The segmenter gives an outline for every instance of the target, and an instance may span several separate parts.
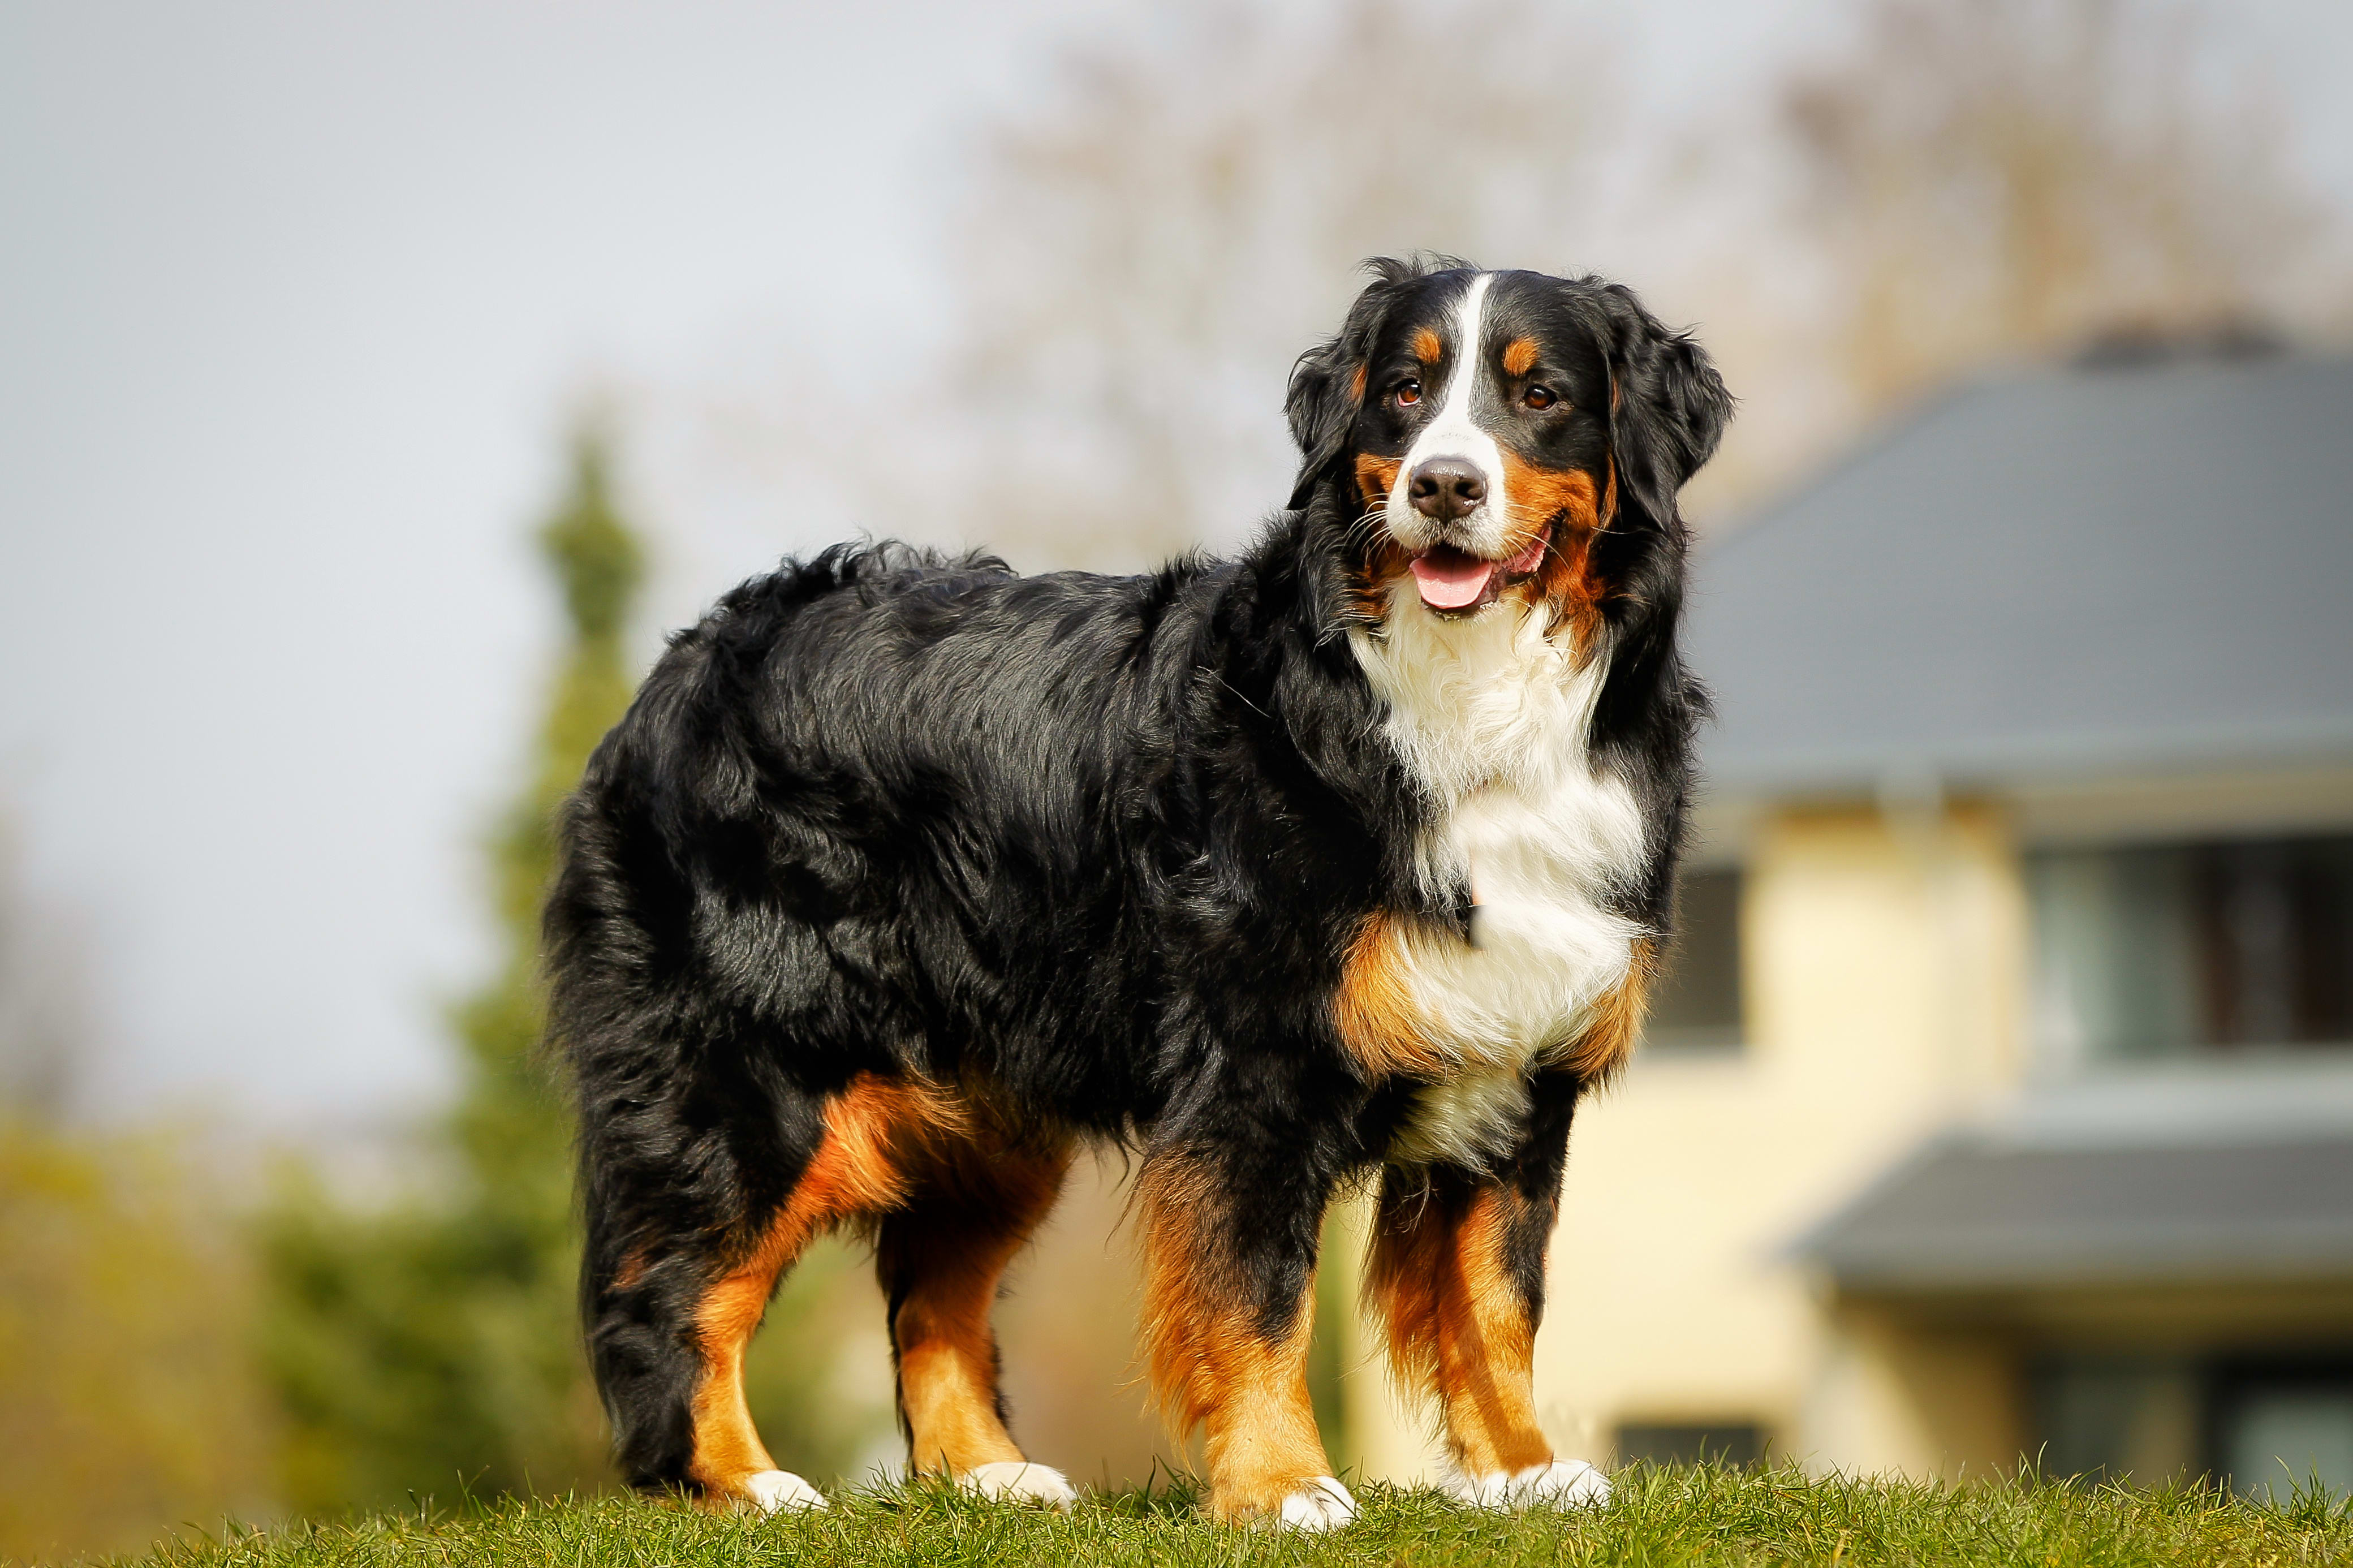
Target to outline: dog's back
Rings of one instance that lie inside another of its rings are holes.
[[[1089,1060],[1124,1075],[1142,1052],[1132,1016],[1152,986],[1153,941],[1134,927],[1189,829],[1173,774],[1206,616],[1217,600],[1218,575],[1187,566],[1140,577],[1016,576],[989,558],[946,561],[888,545],[828,552],[739,587],[660,659],[628,715],[597,751],[563,822],[564,864],[546,911],[556,1024],[592,1100],[607,1068],[708,1032],[756,1057],[775,1078],[823,1094],[860,1071],[905,1070],[945,1082],[977,1068],[1038,1111],[1115,1129],[1133,1107],[1129,1093],[1072,1079]],[[1025,1056],[1055,1056],[1051,1072],[1024,1073]]]

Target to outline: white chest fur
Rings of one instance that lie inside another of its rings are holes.
[[[1627,980],[1641,927],[1609,910],[1609,892],[1636,875],[1645,854],[1645,825],[1629,785],[1593,766],[1587,743],[1606,658],[1577,666],[1567,638],[1546,636],[1544,610],[1506,600],[1469,616],[1448,619],[1429,613],[1409,592],[1395,595],[1384,637],[1354,634],[1355,655],[1390,710],[1385,729],[1431,805],[1431,822],[1418,847],[1425,888],[1440,898],[1467,877],[1476,909],[1473,942],[1417,927],[1394,927],[1389,962],[1427,1053],[1443,1065],[1439,1080],[1423,1090],[1390,1158],[1409,1163],[1444,1158],[1472,1163],[1496,1152],[1524,1113],[1528,1068],[1577,1036],[1593,1009]]]

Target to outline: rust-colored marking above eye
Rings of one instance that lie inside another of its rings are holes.
[[[1416,329],[1412,338],[1412,350],[1415,359],[1426,364],[1434,363],[1442,357],[1442,344],[1437,333],[1427,326]]]
[[[1534,368],[1538,359],[1538,347],[1533,340],[1522,338],[1513,341],[1504,350],[1502,362],[1504,369],[1513,376],[1525,375]]]
[[[1360,363],[1355,369],[1351,384],[1351,397],[1361,404],[1366,389],[1368,373],[1366,365]]]

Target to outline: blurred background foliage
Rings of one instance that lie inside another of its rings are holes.
[[[269,1382],[286,1416],[280,1488],[287,1503],[305,1512],[396,1501],[407,1496],[558,1491],[597,1483],[606,1474],[593,1395],[575,1342],[569,1123],[554,1075],[537,1050],[542,1014],[536,969],[537,901],[552,864],[551,815],[602,734],[627,707],[632,683],[623,639],[644,569],[640,543],[615,509],[605,438],[590,431],[576,440],[568,492],[537,538],[566,610],[565,634],[523,789],[487,847],[503,952],[495,978],[451,1011],[463,1071],[447,1121],[433,1131],[433,1184],[364,1207],[336,1194],[311,1170],[290,1168],[259,1226],[265,1294],[259,1344]]]
[[[248,1355],[256,1286],[223,1190],[186,1133],[70,1131],[23,1111],[0,1111],[0,1559],[137,1549],[182,1521],[260,1515],[271,1507],[272,1411]]]
[[[939,391],[935,438],[910,446],[903,405],[798,386],[729,419],[793,505],[923,540],[1001,544],[1024,566],[1126,567],[1240,529],[1278,500],[1288,457],[1276,408],[1289,357],[1332,328],[1365,255],[1430,247],[1506,265],[1642,267],[1645,289],[1700,323],[1746,404],[1701,510],[1756,496],[1925,391],[1990,361],[2067,352],[2103,334],[2253,330],[2340,335],[2353,320],[2346,248],[2288,164],[2260,99],[2199,75],[2200,11],[2152,0],[1856,0],[1845,44],[1782,81],[1762,112],[1637,127],[1611,89],[1612,37],[1535,0],[1337,0],[1312,37],[1251,13],[1165,8],[1130,44],[1068,54],[1050,91],[978,129],[968,189],[942,240],[962,294],[941,361],[903,378]],[[601,1423],[576,1345],[567,1116],[537,1043],[536,905],[549,863],[548,814],[628,698],[648,647],[633,615],[649,561],[620,508],[612,441],[593,423],[575,440],[565,494],[538,539],[566,614],[542,720],[486,851],[501,946],[488,983],[449,1011],[460,1085],[412,1170],[359,1184],[298,1160],[258,1184],[251,1153],[189,1134],[93,1129],[70,1093],[79,1033],[69,915],[24,908],[0,860],[0,1558],[127,1548],[183,1522],[610,1484]],[[1016,1406],[1130,1468],[1157,1451],[1129,1371],[1130,1282],[1104,1237],[1119,1219],[1110,1173],[1089,1176],[1004,1318]],[[754,1353],[754,1408],[773,1447],[817,1477],[854,1473],[893,1454],[881,1308],[860,1259],[830,1245],[798,1269]],[[1444,80],[1448,113],[1388,113],[1366,83]],[[1319,1406],[1336,1417],[1350,1353],[1336,1336],[1318,1354]]]
[[[259,1224],[261,1370],[282,1419],[277,1495],[302,1513],[393,1504],[410,1499],[592,1490],[610,1482],[604,1429],[577,1338],[570,1122],[556,1063],[543,1052],[537,938],[540,898],[552,869],[554,811],[634,691],[628,634],[647,564],[642,542],[617,508],[609,437],[593,425],[575,437],[567,491],[536,540],[565,610],[565,634],[524,788],[486,847],[505,952],[496,977],[450,1013],[464,1073],[446,1121],[431,1131],[432,1179],[385,1202],[353,1201],[303,1164],[290,1165]],[[835,1245],[808,1261],[772,1316],[785,1331],[765,1336],[748,1376],[763,1427],[820,1476],[852,1470],[891,1424],[889,1396],[831,1376],[831,1353],[860,1300],[848,1251]]]

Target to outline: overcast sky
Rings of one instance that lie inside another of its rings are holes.
[[[807,375],[853,380],[945,328],[941,218],[972,126],[1037,89],[1053,48],[1134,26],[1134,10],[1096,0],[816,5],[716,0],[401,0],[396,4],[11,0],[0,18],[0,813],[15,820],[36,905],[84,945],[100,1034],[100,1099],[143,1110],[195,1101],[257,1120],[338,1124],[414,1109],[448,1081],[437,1012],[486,962],[474,840],[511,784],[553,619],[525,541],[555,481],[564,417],[586,387],[716,384],[787,342]],[[1818,47],[1837,23],[1832,0],[1677,0],[1624,11],[1637,102],[1675,109],[1753,87],[1792,50]],[[2341,0],[2233,0],[2221,44],[2271,73],[2298,158],[2321,187],[2353,209],[2353,6]],[[781,502],[765,537],[679,502],[652,521],[671,562],[657,606],[669,620],[824,530]]]

